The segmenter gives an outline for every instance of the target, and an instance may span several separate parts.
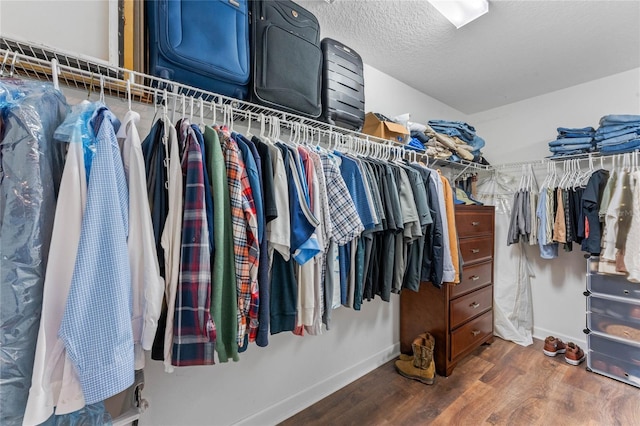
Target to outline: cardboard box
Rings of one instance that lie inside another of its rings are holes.
[[[410,133],[408,129],[402,125],[397,123],[380,120],[374,113],[370,112],[365,115],[365,119],[362,130],[362,133],[388,140],[392,140],[401,143],[408,143],[410,135]]]

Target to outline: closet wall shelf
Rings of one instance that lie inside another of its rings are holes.
[[[594,166],[601,166],[601,161],[612,161],[613,159],[625,156],[636,156],[640,157],[640,149],[632,152],[624,154],[602,154],[597,152],[586,154],[581,154],[571,155],[559,158],[548,158],[537,160],[524,161],[520,162],[506,163],[490,166],[491,170],[499,171],[519,168],[523,166],[531,166],[535,168],[541,168],[546,167],[550,164],[559,164],[571,160],[579,162],[581,166],[585,165],[588,166],[589,161],[593,161]]]
[[[84,90],[90,93],[100,92],[108,96],[150,104],[158,103],[166,97],[172,109],[187,107],[180,104],[184,98],[197,113],[201,101],[204,119],[212,120],[215,114],[229,108],[234,120],[246,120],[261,121],[265,118],[276,117],[284,128],[292,129],[297,126],[302,126],[317,137],[324,136],[333,140],[340,139],[342,143],[353,143],[365,150],[368,144],[372,152],[377,144],[398,150],[391,155],[411,155],[408,150],[402,150],[402,145],[396,142],[375,137],[356,132],[315,120],[199,89],[146,74],[114,66],[96,59],[81,56],[55,48],[7,37],[0,35],[0,77],[20,77],[61,83],[69,87]],[[463,170],[488,171],[491,167],[467,161],[453,162],[428,158],[430,166],[451,168],[455,171]],[[415,153],[416,157],[426,158],[425,154]]]

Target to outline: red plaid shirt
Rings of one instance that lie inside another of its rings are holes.
[[[239,346],[243,345],[245,334],[249,334],[249,340],[254,341],[257,333],[258,323],[259,293],[257,279],[259,260],[259,250],[257,224],[257,214],[252,192],[247,175],[244,162],[241,157],[239,149],[227,130],[223,127],[220,137],[225,157],[230,194],[236,273],[236,279],[238,306],[238,332],[237,341]]]

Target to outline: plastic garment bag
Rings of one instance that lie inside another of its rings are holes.
[[[495,205],[495,257],[499,266],[494,273],[494,335],[524,346],[532,345],[533,317],[532,297],[530,285],[531,279],[534,275],[525,251],[526,243],[522,242],[508,246],[504,243],[507,239],[511,215],[511,206],[514,195],[518,189],[518,182],[516,178],[497,172],[478,182],[478,200],[486,204]]]
[[[52,416],[40,426],[88,426],[107,425],[112,423],[111,417],[104,407],[104,403],[100,402],[101,403],[90,404],[79,410],[72,413],[60,416]]]
[[[30,385],[42,300],[44,276],[53,222],[57,192],[62,172],[64,145],[53,142],[53,133],[64,118],[68,110],[64,97],[50,85],[3,79],[0,83],[0,108],[2,127],[0,139],[0,337],[0,425],[21,424]]]
[[[95,131],[92,127],[91,120],[100,108],[105,106],[101,103],[84,101],[79,104],[74,106],[69,114],[62,124],[57,128],[54,134],[55,139],[62,142],[77,143],[83,143],[84,159],[87,183],[89,179],[92,161],[96,151]]]

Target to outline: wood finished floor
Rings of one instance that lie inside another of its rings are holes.
[[[572,366],[566,363],[563,356],[547,357],[542,352],[543,341],[535,340],[533,345],[526,348],[495,337],[493,344],[483,346],[459,363],[449,378],[438,376],[434,385],[429,386],[404,378],[395,372],[393,361],[387,363],[280,424],[284,425],[415,425],[419,424],[442,425],[605,425],[640,426],[640,389],[585,370],[586,361],[579,366]]]

